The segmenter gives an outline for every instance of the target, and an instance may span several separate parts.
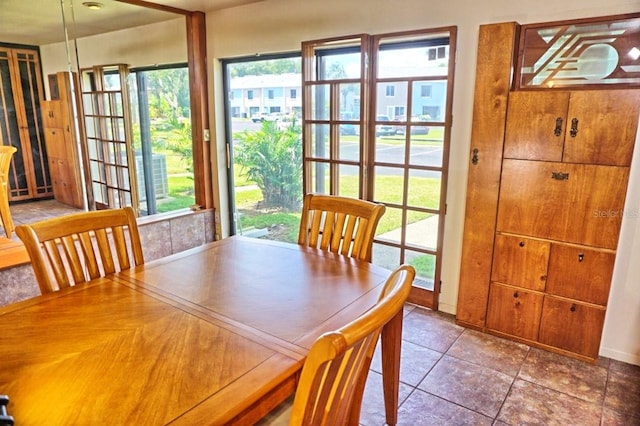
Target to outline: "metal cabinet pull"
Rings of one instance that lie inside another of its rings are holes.
[[[519,296],[519,294],[516,290],[513,295],[514,298],[518,298]]]
[[[574,304],[572,304],[570,308],[571,313],[572,312],[575,312],[576,310],[576,305]]]
[[[577,118],[573,118],[571,122],[570,136],[575,138],[577,136],[578,130],[578,125],[579,121]]]
[[[561,117],[557,117],[554,131],[554,135],[556,136],[560,136],[562,133],[562,127],[563,121]]]
[[[584,253],[579,253],[578,256],[578,260],[579,262],[583,262],[584,258]]]
[[[473,165],[477,165],[478,163],[478,155],[479,151],[476,147],[472,152],[473,153],[472,158],[472,163]]]

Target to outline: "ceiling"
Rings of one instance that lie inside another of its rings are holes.
[[[181,15],[129,4],[114,0],[92,0],[103,5],[100,10],[92,10],[82,5],[89,0],[0,0],[0,42],[33,45],[42,45],[65,41],[62,10],[67,24],[69,38],[78,38],[174,19]],[[198,11],[207,12],[265,0],[154,0],[138,3],[152,3],[190,11]]]

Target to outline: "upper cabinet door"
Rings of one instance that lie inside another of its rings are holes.
[[[504,157],[508,158],[549,161],[562,161],[564,137],[570,92],[561,92],[549,91],[545,92],[515,91],[509,94],[509,98],[504,149]]]
[[[605,90],[601,91],[576,91],[571,93],[566,129],[563,162],[626,166],[630,165],[640,110],[640,90]]]

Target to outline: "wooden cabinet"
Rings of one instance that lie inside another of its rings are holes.
[[[637,91],[601,90],[595,91],[554,92],[528,92],[524,91],[514,92],[510,95],[504,145],[504,158],[513,158],[548,161],[559,161],[576,163],[630,166],[640,111]]]
[[[504,76],[514,67],[510,60],[517,48],[518,32],[503,24],[481,26],[475,93],[461,268],[456,323],[592,362],[597,360],[624,209],[629,173],[640,113],[640,89],[583,90],[547,89],[513,91]],[[502,49],[487,49],[487,41]]]
[[[73,102],[72,75],[65,72],[56,73],[57,90],[59,94],[59,99],[42,102],[42,113],[49,168],[55,199],[60,202],[78,208],[84,208],[84,194],[81,183],[80,160],[78,145],[74,123],[75,123]]]

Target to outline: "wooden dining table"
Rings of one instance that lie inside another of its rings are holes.
[[[295,392],[298,377],[311,344],[319,335],[349,322],[374,305],[389,271],[368,263],[299,245],[235,236],[182,252],[104,278],[0,308],[0,393],[10,396],[8,411],[19,425],[97,424],[124,425],[193,425],[252,424]],[[402,311],[383,329],[383,373],[387,422],[395,425],[397,414]]]

